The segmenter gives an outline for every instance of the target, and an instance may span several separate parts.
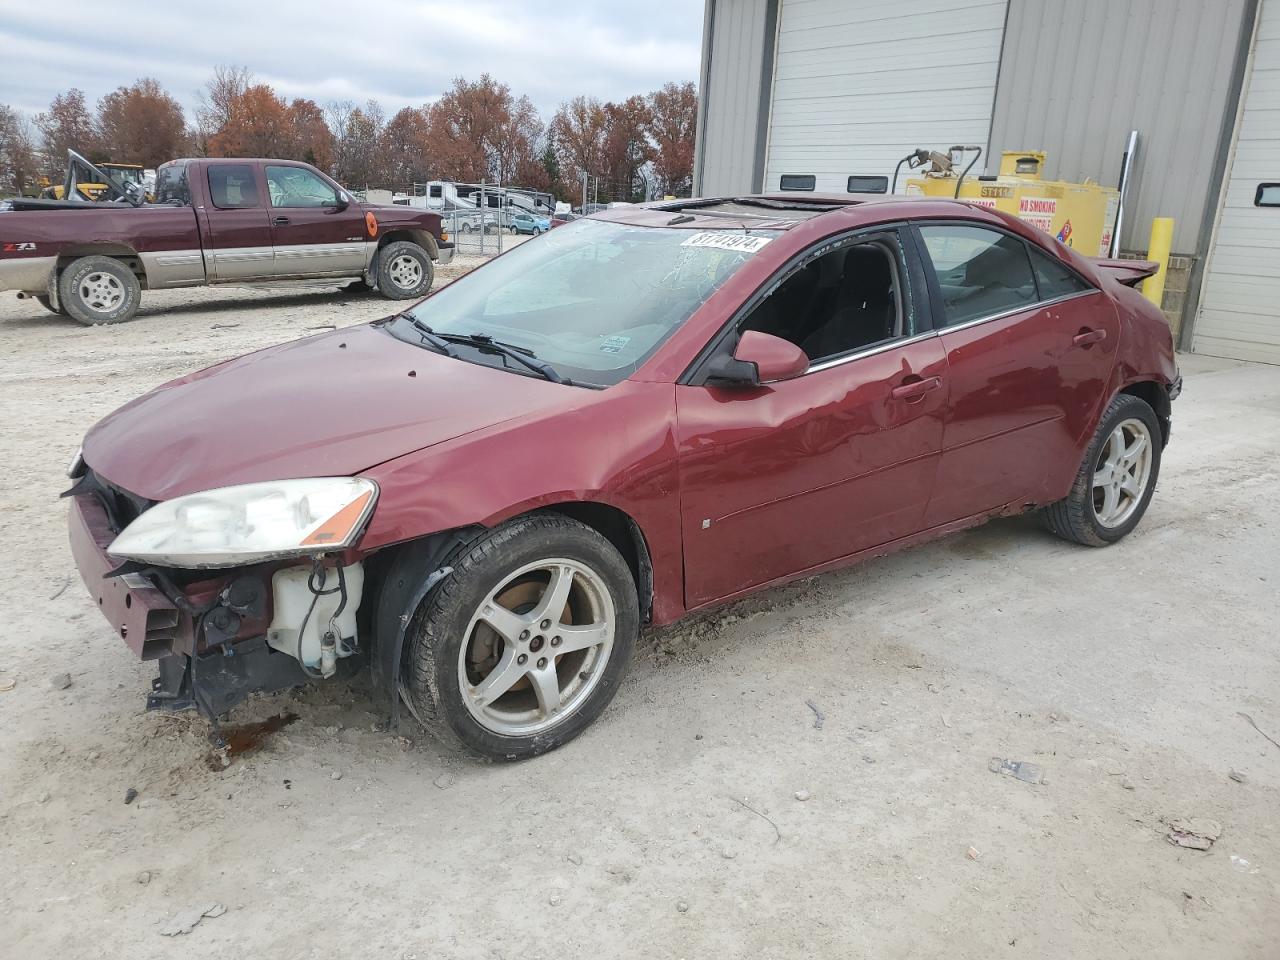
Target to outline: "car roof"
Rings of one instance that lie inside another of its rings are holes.
[[[880,194],[765,193],[747,195],[665,201],[599,211],[590,218],[641,226],[667,226],[695,230],[722,229],[752,229],[787,230],[822,217],[839,216],[844,223],[872,223],[895,219],[952,217],[986,219],[982,208],[964,201],[945,198]]]

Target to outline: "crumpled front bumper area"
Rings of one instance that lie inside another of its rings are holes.
[[[74,560],[88,591],[102,613],[133,652],[143,660],[153,660],[177,653],[191,653],[193,649],[193,626],[191,617],[178,609],[160,590],[136,573],[109,578],[105,575],[119,565],[105,552],[114,537],[105,508],[91,494],[72,497],[69,521],[69,540]]]
[[[106,509],[93,493],[71,497],[69,537],[74,560],[90,595],[108,621],[130,649],[143,660],[158,660],[159,674],[147,699],[147,708],[176,711],[195,708],[211,721],[255,692],[270,692],[304,684],[308,680],[297,660],[269,648],[264,635],[222,643],[203,651],[197,642],[198,618],[169,598],[143,574],[131,573],[110,577],[105,576],[119,565],[106,552],[115,535]]]

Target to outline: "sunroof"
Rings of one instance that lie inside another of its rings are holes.
[[[848,206],[848,203],[827,203],[816,201],[749,197],[745,198],[695,200],[663,207],[664,210],[692,212],[700,216],[723,216],[738,219],[748,218],[752,219],[785,220],[805,219]]]

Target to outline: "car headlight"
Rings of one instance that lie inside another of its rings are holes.
[[[210,568],[243,565],[284,557],[315,554],[343,549],[353,544],[373,510],[379,488],[369,479],[341,477],[286,480],[220,488],[163,501],[145,511],[122,531],[107,550],[112,556],[156,565],[189,568]]]

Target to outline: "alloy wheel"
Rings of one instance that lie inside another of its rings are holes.
[[[1103,447],[1093,473],[1092,488],[1094,514],[1099,524],[1108,528],[1119,527],[1129,520],[1142,501],[1151,477],[1153,440],[1147,425],[1139,419],[1129,418],[1118,424],[1111,433]]]
[[[457,664],[459,684],[468,710],[479,723],[492,732],[512,737],[538,734],[567,718],[586,701],[603,676],[614,642],[616,616],[613,601],[603,577],[582,562],[562,558],[531,562],[505,577],[488,595],[470,619]]]

